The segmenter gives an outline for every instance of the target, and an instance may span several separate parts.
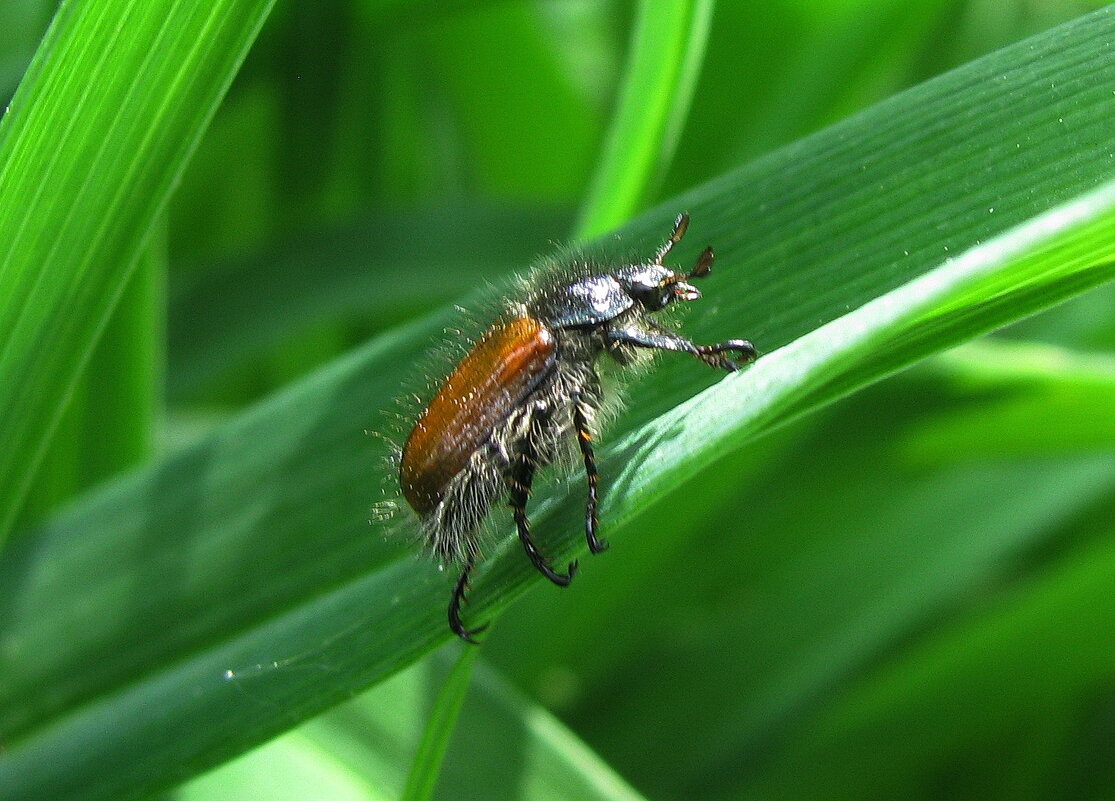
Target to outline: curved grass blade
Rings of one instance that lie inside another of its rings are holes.
[[[151,791],[216,764],[401,668],[445,639],[444,606],[450,580],[411,556],[406,544],[364,524],[374,484],[376,448],[359,434],[389,402],[415,353],[445,320],[439,318],[380,339],[277,395],[182,454],[97,492],[21,540],[0,561],[0,672],[0,729],[8,745],[0,789],[26,797],[105,797]],[[606,508],[617,543],[637,508],[762,432],[975,333],[1009,322],[1112,278],[1114,188],[1086,192],[1110,177],[1108,139],[1114,66],[1094,56],[1115,31],[1107,10],[969,66],[670,203],[627,228],[625,243],[651,253],[678,208],[689,208],[698,234],[718,246],[719,286],[686,327],[697,337],[750,333],[768,355],[750,371],[690,400],[694,380],[714,380],[692,363],[665,362],[652,383],[641,386],[602,464],[613,479]],[[538,578],[514,551],[490,563],[478,578],[471,612],[479,617],[506,606]],[[581,540],[578,502],[562,502],[560,489],[537,510],[553,551],[571,552]]]
[[[654,2],[640,2],[623,84],[615,113],[589,193],[582,207],[576,233],[582,237],[598,235],[624,222],[643,207],[650,190],[663,178],[687,115],[706,45],[713,8],[713,0],[669,0]]]
[[[275,0],[220,0],[202,5],[166,0],[138,3],[127,0],[64,2],[0,124],[0,330],[5,332],[0,348],[0,520],[0,541],[6,537],[81,371],[134,268],[179,175]]]

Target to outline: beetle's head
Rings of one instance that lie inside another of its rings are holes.
[[[634,299],[647,311],[653,312],[661,310],[676,300],[693,301],[701,298],[701,293],[690,281],[707,276],[710,272],[714,254],[712,248],[708,247],[702,253],[692,271],[686,274],[675,271],[659,263],[628,265],[617,271],[614,276],[626,293]]]

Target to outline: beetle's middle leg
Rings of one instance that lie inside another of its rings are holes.
[[[578,566],[576,560],[570,563],[565,574],[556,572],[547,561],[534,542],[526,510],[526,503],[529,498],[534,475],[538,462],[538,447],[535,434],[525,438],[513,460],[509,477],[510,493],[509,503],[512,509],[520,540],[533,565],[547,578],[558,586],[568,586],[575,574]],[[549,418],[541,413],[537,423],[543,427]],[[532,428],[536,427],[533,420]]]

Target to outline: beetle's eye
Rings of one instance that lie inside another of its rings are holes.
[[[652,285],[636,285],[633,289],[634,297],[649,311],[656,311],[662,309],[674,299],[674,294],[671,287],[662,284]]]

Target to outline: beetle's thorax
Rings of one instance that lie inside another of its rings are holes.
[[[612,319],[632,306],[635,302],[624,290],[621,284],[610,274],[587,275],[570,283],[556,284],[542,288],[527,303],[528,315],[543,320],[553,328],[570,328],[597,325]]]

